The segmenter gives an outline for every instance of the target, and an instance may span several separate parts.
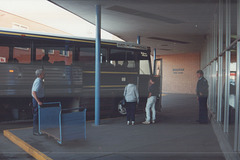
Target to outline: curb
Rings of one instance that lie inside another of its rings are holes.
[[[6,137],[15,144],[19,146],[21,148],[26,152],[36,159],[39,160],[53,160],[53,159],[47,156],[27,143],[21,139],[16,136],[8,130],[4,130],[3,133],[4,136]]]

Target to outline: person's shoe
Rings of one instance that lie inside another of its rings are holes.
[[[150,122],[149,121],[146,121],[142,122],[142,124],[150,124]]]
[[[127,121],[127,125],[130,125],[130,121]]]
[[[135,125],[135,123],[136,122],[132,121],[132,125]]]
[[[37,136],[41,136],[40,135],[38,132],[34,132],[33,135]]]
[[[154,121],[153,119],[152,124],[155,124],[155,120]]]

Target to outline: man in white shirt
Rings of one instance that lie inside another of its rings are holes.
[[[44,85],[43,80],[45,75],[43,70],[41,69],[37,69],[35,72],[35,74],[37,77],[34,82],[32,86],[32,90],[31,94],[33,98],[32,97],[33,109],[33,134],[35,135],[39,135],[38,120],[38,105],[42,105],[43,104],[44,94]]]

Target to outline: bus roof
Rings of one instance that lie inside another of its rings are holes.
[[[11,29],[1,28],[0,26],[0,35],[13,36],[17,36],[33,38],[48,39],[68,41],[79,42],[91,43],[95,43],[95,39],[93,38],[80,37],[76,36],[72,36],[56,34],[47,33],[31,31],[22,31]],[[138,49],[143,50],[148,50],[149,48],[149,47],[134,43],[130,42],[116,41],[102,39],[101,44],[112,45],[116,46],[120,48]]]

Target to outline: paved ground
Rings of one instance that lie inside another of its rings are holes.
[[[136,115],[136,126],[127,126],[125,123],[125,117],[102,120],[99,127],[94,126],[92,121],[87,123],[87,140],[68,143],[61,146],[53,139],[46,136],[33,137],[31,128],[11,131],[25,141],[51,158],[58,160],[64,159],[73,160],[77,159],[86,160],[94,159],[99,160],[108,160],[112,159],[117,160],[147,160],[151,159],[162,160],[223,160],[225,159],[221,151],[216,137],[214,134],[211,124],[206,125],[202,125],[195,123],[197,116],[197,110],[198,110],[195,96],[191,95],[168,95],[163,98],[163,112],[158,115],[157,123],[152,125],[142,125],[141,122],[145,119],[143,114]],[[8,149],[14,156],[18,156],[21,160],[22,153],[17,147],[13,147],[13,149]],[[8,140],[0,137],[2,143],[2,138],[8,147],[15,144],[9,144]],[[5,147],[0,143],[0,151]],[[11,156],[11,154],[4,154],[7,156]]]
[[[32,125],[32,123],[30,122],[22,122],[14,123],[10,122],[12,123],[1,123],[0,126],[0,160],[31,160],[35,159],[33,158],[20,148],[4,137],[2,131],[6,129],[20,128],[27,127],[31,127]]]

